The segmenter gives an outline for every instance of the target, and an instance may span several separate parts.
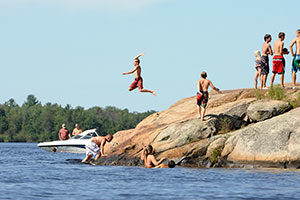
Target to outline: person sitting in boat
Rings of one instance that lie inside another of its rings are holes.
[[[87,143],[85,147],[86,149],[86,156],[82,161],[83,163],[87,162],[94,156],[95,156],[94,160],[96,160],[101,156],[105,156],[104,151],[104,147],[106,143],[107,142],[111,142],[111,141],[113,138],[114,137],[110,134],[109,134],[105,136],[99,136],[93,137],[89,140],[88,145]]]
[[[71,138],[70,132],[66,129],[66,125],[64,124],[62,124],[62,127],[59,131],[58,135],[60,140],[68,140],[66,139]]]
[[[152,168],[160,166],[163,161],[164,160],[166,159],[164,158],[162,158],[158,161],[156,160],[154,155],[153,154],[154,150],[153,152],[153,147],[150,145],[146,146],[145,146],[142,151],[141,158],[144,162],[145,168]]]
[[[74,136],[79,134],[82,133],[82,129],[80,129],[78,124],[76,122],[75,127],[73,130],[72,135]]]

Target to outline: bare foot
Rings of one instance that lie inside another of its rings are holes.
[[[152,93],[155,97],[156,95],[155,91],[152,91]]]

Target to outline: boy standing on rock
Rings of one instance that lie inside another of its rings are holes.
[[[267,77],[269,73],[269,61],[268,54],[273,55],[273,53],[270,43],[272,39],[271,35],[267,34],[264,37],[265,42],[264,43],[262,47],[262,51],[261,68],[261,81],[262,89],[269,89],[266,87]]]
[[[121,74],[124,75],[125,75],[134,73],[135,77],[135,78],[134,82],[130,85],[129,90],[130,92],[138,87],[140,91],[141,92],[145,92],[152,93],[155,97],[156,95],[156,94],[154,90],[151,90],[143,89],[143,80],[141,76],[141,70],[139,57],[144,55],[144,53],[141,53],[134,58],[134,62],[133,63],[135,67],[132,71],[124,73]]]
[[[297,36],[292,42],[290,46],[290,50],[293,57],[292,68],[292,75],[293,89],[295,89],[296,85],[296,74],[297,72],[300,68],[300,30],[299,28],[296,32],[296,36]],[[296,51],[294,54],[293,50],[293,47],[296,43]]]
[[[202,121],[204,121],[204,118],[208,101],[208,90],[210,85],[212,89],[213,89],[220,93],[221,93],[221,91],[213,85],[211,81],[207,79],[206,80],[207,74],[206,72],[202,72],[201,74],[201,78],[202,79],[198,80],[197,85],[198,92],[197,93],[197,102],[199,114]],[[203,115],[201,115],[202,109],[203,107]]]
[[[273,63],[273,69],[271,79],[271,88],[273,85],[273,81],[274,83],[275,76],[277,73],[282,76],[281,77],[280,79],[281,81],[281,87],[284,88],[284,82],[285,64],[285,60],[283,56],[283,54],[287,54],[289,53],[288,51],[284,51],[284,44],[283,40],[285,39],[285,33],[281,32],[280,32],[278,36],[279,38],[275,43],[273,48],[274,52]]]

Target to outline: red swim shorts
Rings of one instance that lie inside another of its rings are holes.
[[[138,77],[140,78],[135,78],[134,82],[131,84],[129,88],[132,90],[137,88],[137,86],[140,90],[143,89],[143,81],[142,77]]]
[[[283,74],[285,70],[284,67],[285,69],[285,60],[283,56],[282,55],[280,56],[274,56],[273,59],[273,73]]]

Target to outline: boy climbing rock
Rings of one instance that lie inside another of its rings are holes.
[[[141,76],[141,69],[139,57],[144,55],[144,53],[141,53],[134,58],[134,62],[133,63],[135,67],[132,71],[124,73],[121,74],[124,75],[125,75],[134,73],[135,77],[135,78],[134,82],[130,85],[129,90],[130,92],[138,87],[140,91],[141,92],[145,92],[152,93],[155,97],[156,95],[156,94],[154,90],[151,90],[143,89],[143,78]]]

